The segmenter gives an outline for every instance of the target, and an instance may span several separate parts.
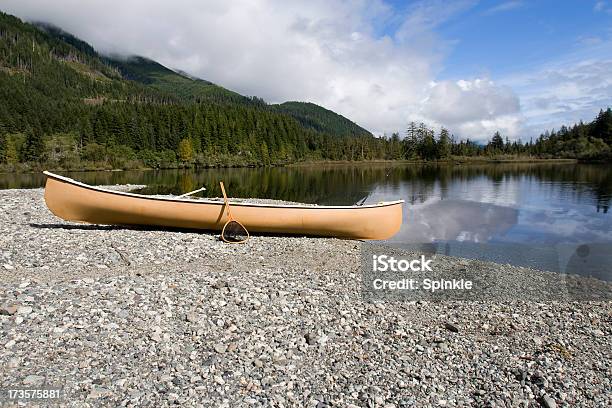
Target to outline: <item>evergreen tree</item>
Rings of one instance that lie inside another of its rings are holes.
[[[38,162],[42,158],[44,151],[44,143],[42,133],[40,130],[35,130],[30,128],[26,133],[26,137],[25,142],[21,156],[23,161],[28,162]]]
[[[442,128],[438,139],[437,146],[437,157],[444,159],[449,157],[451,153],[451,142],[447,128]]]
[[[413,159],[417,157],[419,153],[419,142],[420,144],[418,125],[413,121],[411,121],[408,126],[404,140],[404,147],[405,157],[408,159]]]
[[[212,84],[183,77],[152,61],[118,62],[98,55],[92,47],[71,36],[41,30],[0,12],[0,115],[0,163],[48,161],[51,165],[65,167],[73,156],[103,166],[126,166],[143,163],[151,167],[177,166],[177,152],[181,162],[194,162],[198,165],[267,165],[309,160],[419,159],[432,160],[451,156],[475,156],[489,154],[531,155],[544,158],[557,157],[606,160],[612,159],[612,113],[610,108],[602,109],[593,122],[560,127],[558,131],[548,131],[528,143],[505,141],[497,131],[486,148],[468,139],[455,141],[444,128],[437,137],[424,123],[409,122],[404,139],[397,133],[379,139],[349,120],[317,105],[299,102],[271,105],[256,98],[247,98]]]
[[[435,160],[437,157],[437,148],[433,130],[426,129],[423,134],[423,138],[421,146],[421,157],[425,160]]]
[[[502,151],[504,147],[504,141],[499,132],[495,132],[488,146],[490,150],[494,153],[498,153]]]
[[[7,135],[3,132],[1,133],[0,134],[0,164],[5,163],[6,163],[6,157],[7,139]]]
[[[600,139],[604,141],[607,145],[612,145],[612,112],[611,108],[607,108],[605,111],[602,109],[592,124],[589,132],[592,137]]]

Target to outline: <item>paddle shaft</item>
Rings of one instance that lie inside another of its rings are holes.
[[[224,184],[221,180],[220,182],[220,185],[224,199],[226,211],[228,216],[229,220],[233,220],[233,218],[231,214],[230,209],[229,203],[225,189]]]

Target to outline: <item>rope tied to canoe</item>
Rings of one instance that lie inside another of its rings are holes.
[[[223,227],[221,234],[221,238],[224,242],[229,243],[245,243],[250,237],[248,230],[238,221],[234,219],[230,209],[229,201],[225,189],[224,184],[221,180],[220,185],[221,189],[224,199],[224,209],[226,212],[228,220]]]

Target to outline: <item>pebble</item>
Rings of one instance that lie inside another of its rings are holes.
[[[43,384],[45,380],[45,376],[33,375],[27,375],[23,381],[23,385],[30,386],[39,386]]]
[[[457,333],[459,332],[459,328],[455,325],[447,322],[447,323],[444,324],[444,327],[448,330],[452,332]]]
[[[200,320],[200,316],[196,313],[187,313],[186,317],[186,321],[194,323],[198,322]]]
[[[16,314],[18,310],[18,307],[16,306],[3,306],[1,307],[0,308],[0,315],[6,315],[10,316]]]
[[[557,406],[556,402],[553,398],[548,395],[544,395],[542,398],[542,402],[544,407],[547,408],[557,408]]]
[[[316,345],[317,343],[317,336],[315,333],[309,332],[304,335],[305,340],[308,345]]]
[[[95,226],[66,223],[47,211],[41,190],[0,190],[0,265],[12,265],[14,269],[0,268],[0,305],[0,388],[44,384],[63,386],[73,406],[254,406],[362,407],[565,406],[599,407],[612,405],[608,329],[610,302],[565,302],[508,300],[496,302],[368,302],[361,294],[360,243],[333,239],[255,235],[244,245],[224,245],[215,233]],[[513,279],[534,272],[528,269],[436,255],[437,266],[452,271],[460,264],[476,275],[493,273]]]
[[[112,391],[108,389],[101,387],[94,387],[89,394],[87,398],[90,399],[97,399],[104,398],[108,396],[112,395]]]
[[[227,350],[227,346],[223,344],[216,344],[214,347],[214,349],[216,352],[221,354],[226,352]]]
[[[17,310],[17,314],[26,316],[33,312],[33,308],[29,306],[19,306]]]

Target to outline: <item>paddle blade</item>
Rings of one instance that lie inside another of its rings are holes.
[[[248,232],[244,226],[240,223],[233,220],[229,220],[224,226],[221,235],[222,240],[228,243],[243,243],[247,241],[250,237]]]

